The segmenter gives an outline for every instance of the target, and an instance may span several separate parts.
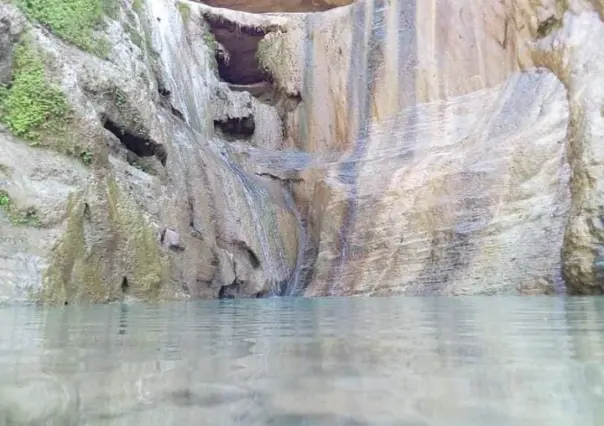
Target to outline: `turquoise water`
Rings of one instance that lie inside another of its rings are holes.
[[[275,299],[212,301],[150,305],[121,304],[59,308],[15,307],[0,309],[0,425],[273,425],[277,426],[392,425],[490,425],[604,425],[604,298],[490,297],[465,298],[311,299]]]

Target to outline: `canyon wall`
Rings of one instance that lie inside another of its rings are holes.
[[[116,0],[112,8],[90,18],[94,24],[71,32],[48,10],[17,1],[0,5],[0,299],[56,302],[119,300],[123,298],[257,297],[273,295],[505,294],[602,293],[601,271],[604,267],[600,141],[604,123],[603,3],[599,1],[474,0],[422,2],[407,0],[257,2],[223,1],[192,2]]]
[[[301,19],[274,44],[276,52],[292,52],[296,60],[284,62],[272,70],[284,90],[301,93],[300,107],[286,117],[287,129],[284,148],[312,153],[301,168],[287,159],[276,166],[270,155],[256,150],[254,158],[268,169],[299,168],[294,197],[309,222],[310,235],[319,253],[305,295],[361,294],[505,294],[598,293],[602,292],[601,270],[602,231],[600,187],[601,159],[599,141],[603,131],[601,70],[602,2],[467,1],[367,1]]]
[[[214,123],[253,107],[255,100],[247,93],[234,93],[218,81],[207,33],[171,0],[147,2],[118,2],[111,16],[103,15],[90,36],[95,39],[95,45],[77,45],[47,29],[54,24],[51,8],[41,15],[47,22],[28,21],[22,10],[10,4],[0,4],[2,31],[2,70],[12,69],[3,97],[3,125],[0,135],[0,300],[38,300],[62,303],[81,301],[108,301],[131,297],[142,299],[263,295],[275,293],[293,277],[297,260],[299,222],[281,191],[270,190],[256,177],[245,173],[232,161],[222,138],[216,136]],[[66,105],[69,112],[56,118],[65,129],[31,125],[22,112],[29,103],[42,110],[49,122],[58,107]],[[44,110],[27,87],[33,75],[46,96],[43,101],[54,101],[51,111]],[[95,49],[103,44],[109,47],[103,53]],[[43,70],[42,79],[31,71]]]

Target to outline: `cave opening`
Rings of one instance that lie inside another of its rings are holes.
[[[102,119],[104,128],[115,135],[126,149],[139,157],[148,157],[155,156],[161,163],[165,167],[167,159],[167,154],[163,146],[155,142],[148,138],[138,136],[124,128],[120,126],[108,117],[104,116]]]
[[[253,115],[248,117],[236,118],[230,118],[223,120],[215,120],[214,125],[215,129],[219,130],[226,139],[232,141],[251,138],[253,136],[255,129],[255,121]]]
[[[270,83],[270,77],[262,69],[256,56],[259,44],[269,30],[257,27],[244,27],[234,22],[206,16],[206,21],[220,49],[216,48],[216,58],[219,77],[224,81],[232,85],[241,86],[252,86]]]

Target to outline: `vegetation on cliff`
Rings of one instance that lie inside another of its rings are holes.
[[[109,44],[105,38],[94,34],[94,29],[102,25],[104,15],[116,16],[119,5],[118,0],[14,0],[29,18],[39,22],[61,38],[85,50],[104,57],[109,51]]]
[[[3,190],[0,190],[0,209],[8,218],[11,223],[16,226],[39,226],[40,222],[36,210],[31,208],[22,211],[17,208],[7,192]]]
[[[8,127],[14,134],[35,144],[39,141],[44,132],[55,132],[63,130],[70,109],[65,96],[60,89],[50,84],[47,80],[40,52],[24,43],[16,47],[14,54],[14,65],[12,82],[9,88],[3,87],[0,91],[0,121]]]
[[[189,6],[185,3],[179,2],[177,5],[177,7],[185,24],[188,23],[189,19],[190,19],[191,13]]]
[[[67,132],[68,124],[72,122],[73,111],[60,87],[52,83],[48,76],[46,65],[50,57],[38,48],[33,46],[29,35],[25,35],[14,48],[12,66],[12,77],[8,86],[0,86],[0,122],[16,136],[29,142],[31,146],[39,146],[49,148],[61,153],[80,159],[85,165],[90,165],[93,160],[93,154],[88,146],[89,141],[79,136],[73,131]]]

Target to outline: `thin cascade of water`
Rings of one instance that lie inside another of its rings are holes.
[[[295,268],[288,281],[282,294],[284,296],[299,296],[303,288],[301,288],[305,283],[301,282],[301,274],[305,259],[305,249],[308,242],[308,238],[306,228],[304,225],[303,220],[297,208],[289,190],[283,190],[285,197],[285,201],[288,208],[295,216],[298,223],[298,248]]]
[[[234,163],[225,152],[220,157],[224,162],[235,174],[242,185],[244,195],[249,208],[257,235],[259,239],[265,262],[263,266],[268,276],[273,277],[274,280],[281,280],[288,275],[287,264],[282,243],[278,232],[277,219],[271,205],[267,201],[269,194],[265,188],[257,184],[245,174],[238,165]],[[275,295],[281,293],[276,282],[271,282],[269,295]],[[276,254],[271,250],[271,246],[269,242],[269,236],[274,243]],[[260,212],[264,214],[264,218],[260,218]]]

